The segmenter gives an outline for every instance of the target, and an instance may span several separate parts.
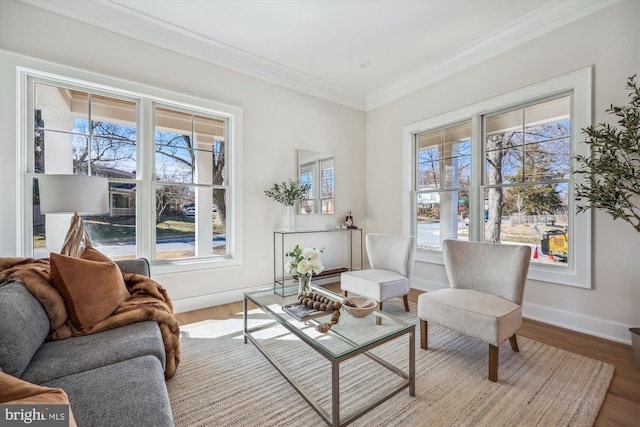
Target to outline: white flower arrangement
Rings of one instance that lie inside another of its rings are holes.
[[[289,272],[295,272],[300,275],[320,274],[324,269],[324,265],[320,259],[320,253],[324,253],[324,248],[320,249],[312,248],[306,248],[302,249],[299,245],[296,245],[293,250],[286,254],[290,259],[284,268]]]

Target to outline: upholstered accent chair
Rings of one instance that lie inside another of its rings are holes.
[[[346,296],[352,293],[373,299],[378,301],[378,309],[382,311],[382,302],[397,297],[403,298],[406,311],[410,311],[407,296],[410,289],[410,280],[413,268],[416,245],[416,239],[412,236],[369,233],[365,236],[365,246],[371,269],[345,272],[341,274],[341,288]],[[377,316],[376,321],[380,325],[381,318]]]
[[[488,379],[497,382],[499,350],[500,344],[509,339],[512,350],[519,351],[516,338],[516,334],[522,323],[522,301],[531,255],[531,248],[527,246],[450,240],[444,240],[443,245],[443,255],[450,288],[424,293],[418,297],[418,316],[420,320],[421,348],[428,349],[428,322],[435,323],[455,331],[489,343]]]

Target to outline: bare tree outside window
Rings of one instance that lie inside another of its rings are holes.
[[[422,248],[440,248],[442,240],[449,238],[464,238],[468,233],[464,227],[465,219],[468,215],[469,197],[468,187],[471,182],[471,142],[470,123],[466,122],[441,129],[416,135],[416,140],[415,197],[417,221],[417,245]]]
[[[73,149],[73,168],[75,174],[104,176],[110,178],[135,178],[136,160],[136,131],[135,127],[101,121],[91,121],[91,129],[85,119],[76,119],[74,124]]]
[[[137,150],[136,119],[136,102],[97,95],[47,84],[36,83],[34,93],[35,116],[34,121],[33,159],[32,169],[35,174],[58,173],[92,175],[109,178],[110,212],[106,215],[85,216],[85,224],[95,245],[99,247],[120,244],[120,252],[107,254],[115,258],[126,258],[136,256],[135,226],[136,222],[135,211],[136,186],[135,175]],[[35,178],[33,188],[33,202],[34,214],[33,241],[34,255],[45,255],[47,234],[45,217],[39,213],[39,187]]]
[[[487,135],[485,139],[486,167],[485,204],[486,214],[484,240],[496,243],[506,241],[532,244],[537,246],[548,241],[551,232],[564,235],[562,254],[557,260],[566,262],[568,249],[567,229],[568,185],[570,174],[570,135],[569,96],[492,116],[486,118]],[[508,237],[503,236],[508,227]]]
[[[110,212],[106,215],[87,217],[85,223],[95,245],[116,259],[136,256],[136,208],[138,140],[137,121],[137,106],[135,102],[37,83],[35,93],[35,104],[45,106],[34,111],[33,170],[37,173],[57,172],[101,176],[109,179],[110,195]],[[196,234],[196,222],[200,221],[216,235],[222,237],[223,244],[217,246],[224,250],[226,233],[226,209],[224,121],[166,109],[156,109],[162,112],[156,116],[155,149],[155,181],[156,235],[157,243],[179,239],[187,245],[196,239],[209,240],[209,255],[211,255],[211,238]],[[34,185],[34,247],[39,251],[46,243],[46,230],[44,218],[39,213],[39,192],[36,179]],[[194,207],[198,190],[208,201],[210,218],[195,218]],[[170,257],[195,256],[195,250],[171,252]],[[70,164],[70,171],[61,169],[61,164]],[[208,188],[208,197],[201,191]],[[109,252],[118,245],[118,252]],[[200,253],[207,254],[202,246]]]
[[[156,239],[156,256],[162,258],[181,258],[212,254],[226,254],[226,245],[218,243],[226,237],[227,189],[225,163],[226,149],[224,139],[226,122],[221,120],[160,107],[156,108],[155,159],[156,187],[158,223],[163,222],[165,214],[171,216],[180,211],[193,226],[190,233],[194,249],[182,251],[165,251],[160,249],[158,237]],[[213,250],[211,244],[212,237],[214,242]],[[211,234],[207,234],[206,230],[211,230]],[[157,236],[160,228],[156,232]]]
[[[513,139],[516,134],[509,134],[493,135],[487,138],[486,143],[487,181],[490,185],[503,184],[503,162],[505,155],[509,152],[509,148],[513,147]],[[492,187],[487,189],[487,216],[485,236],[485,241],[494,242],[500,242],[501,223],[503,204],[503,189],[499,187]]]

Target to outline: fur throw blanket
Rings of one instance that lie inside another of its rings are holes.
[[[73,326],[68,317],[64,301],[60,294],[50,282],[50,267],[48,258],[39,259],[27,258],[0,258],[0,283],[17,280],[23,283],[34,296],[43,306],[50,320],[51,328],[47,340],[57,340],[77,336],[95,333],[141,321],[152,320],[159,324],[166,352],[166,360],[165,379],[172,378],[180,361],[179,334],[179,325],[173,314],[173,305],[165,289],[155,281],[143,275],[123,273],[124,280],[131,297],[120,305],[111,316],[96,324],[91,329],[79,330]]]

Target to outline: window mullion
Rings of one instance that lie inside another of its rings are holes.
[[[138,155],[136,181],[140,192],[137,198],[137,210],[136,215],[138,219],[136,232],[137,240],[138,256],[146,258],[153,261],[155,254],[153,243],[155,239],[155,178],[154,174],[155,164],[154,137],[154,126],[153,103],[148,99],[142,99],[138,105],[138,124],[137,143]]]
[[[521,165],[522,169],[521,177],[520,178],[522,183],[526,182],[526,144],[526,110],[524,107],[522,110],[522,126],[521,130],[522,134],[522,161]]]
[[[482,241],[484,228],[483,223],[479,218],[484,218],[484,203],[483,184],[485,168],[484,161],[483,126],[483,117],[476,114],[471,117],[472,165],[472,173],[471,182],[469,190],[470,199],[469,201],[470,215],[469,240],[476,241]]]
[[[87,142],[87,152],[88,156],[87,161],[87,174],[92,176],[92,158],[94,154],[92,152],[93,132],[93,128],[92,123],[93,122],[92,115],[92,97],[91,93],[87,93],[87,128],[88,133]],[[72,173],[76,173],[75,169]]]
[[[23,181],[17,180],[17,193],[20,198],[16,207],[16,217],[24,220],[15,222],[18,224],[16,232],[17,253],[27,257],[33,256],[34,247],[33,230],[33,215],[26,212],[33,212],[33,199],[35,166],[34,158],[35,112],[36,108],[34,100],[35,84],[32,78],[22,75],[21,79],[20,104],[24,108],[18,113],[24,115],[25,120],[21,120],[23,128],[21,132],[20,143],[17,151],[18,155],[17,162],[19,168],[25,172]]]
[[[404,205],[409,207],[408,209],[410,215],[411,221],[408,223],[410,228],[409,233],[414,236],[418,236],[417,211],[417,207],[416,203],[417,199],[419,185],[418,184],[418,151],[419,153],[418,144],[418,134],[410,134],[411,142],[411,172],[410,202]]]

